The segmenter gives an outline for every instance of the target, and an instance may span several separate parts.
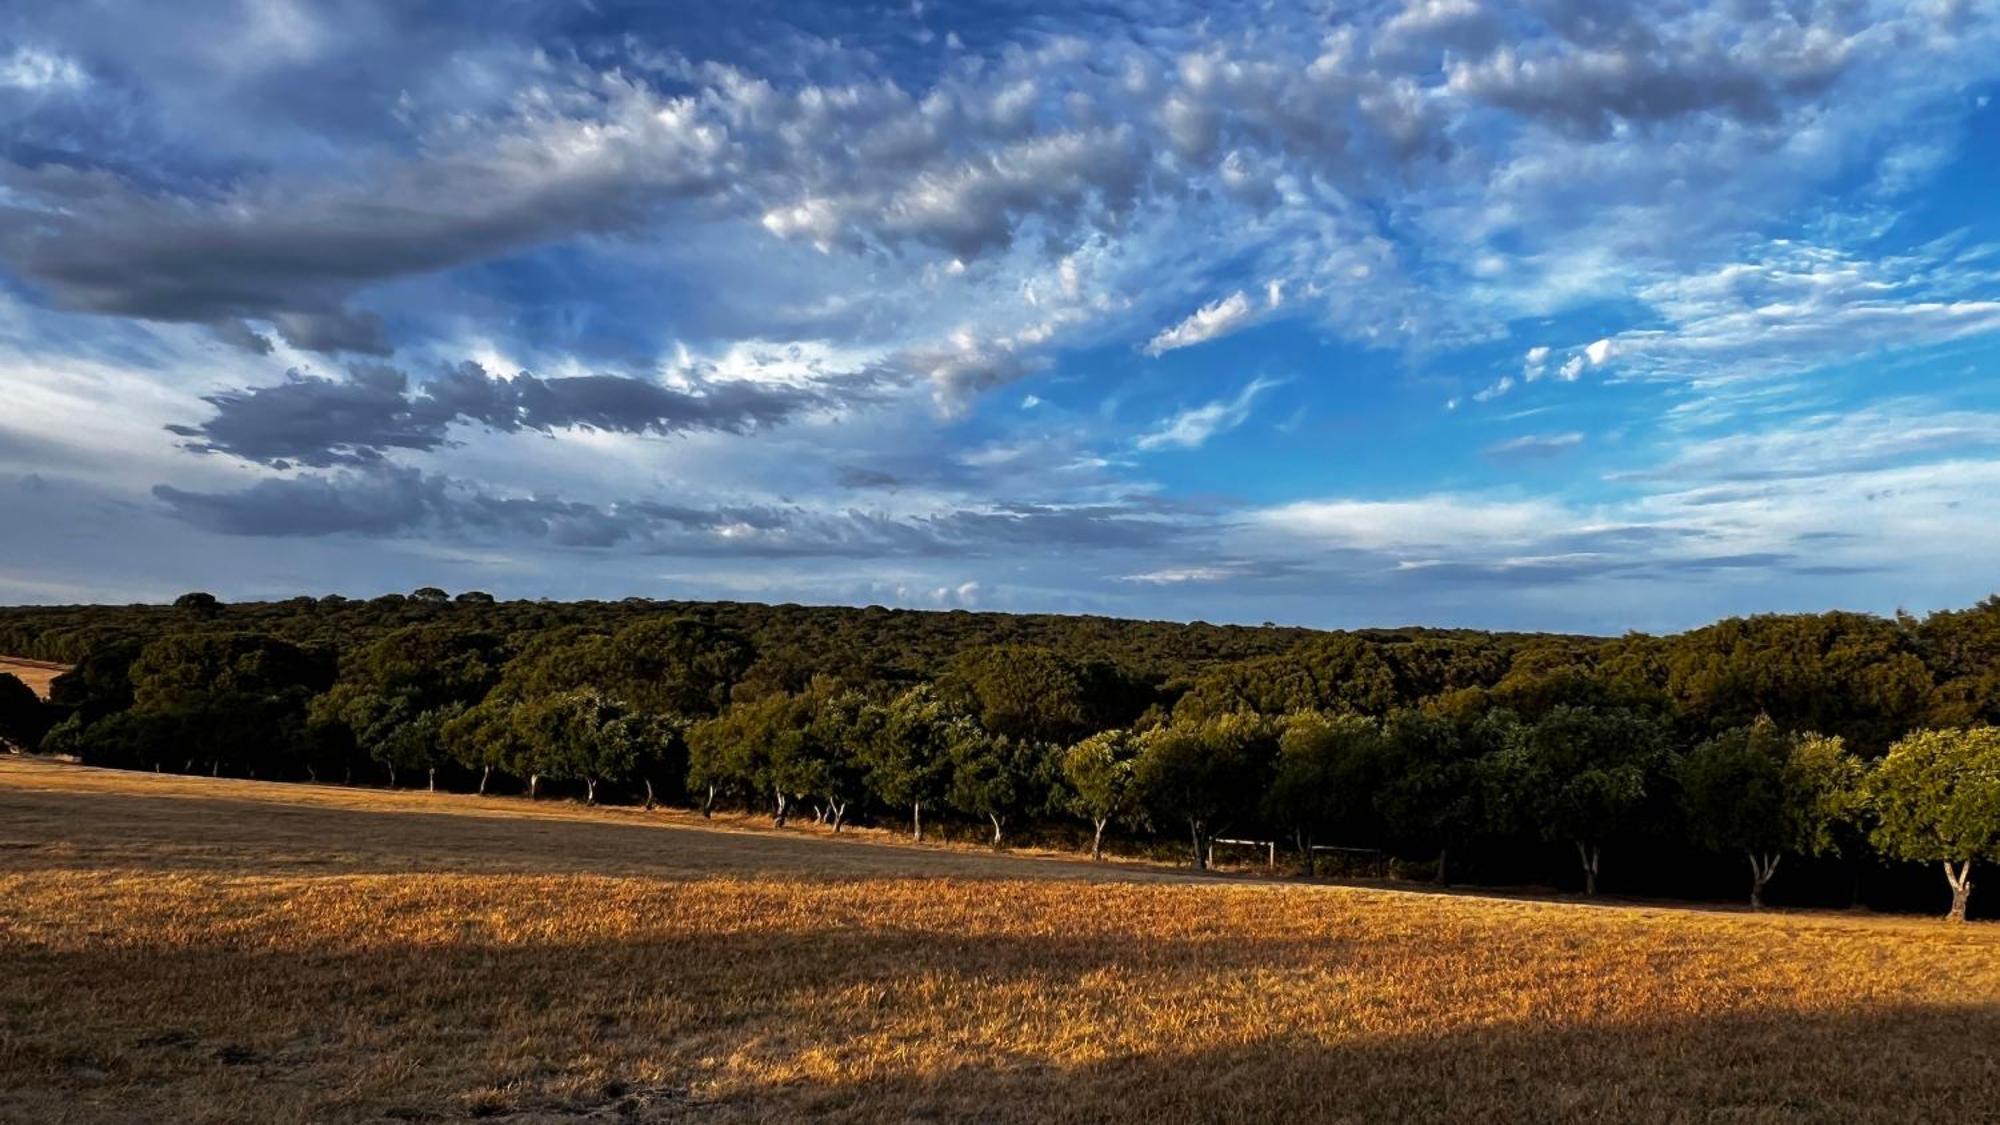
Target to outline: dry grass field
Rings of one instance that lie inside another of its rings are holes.
[[[1162,869],[1025,858],[704,824],[685,815],[131,774],[0,759],[0,1118],[9,1121],[756,1121],[792,1119],[1046,1121],[1982,1120],[2000,1113],[2000,927],[1883,919],[1549,903],[1186,877]]]
[[[66,665],[30,660],[24,658],[0,656],[0,674],[12,674],[21,680],[32,690],[44,699],[48,697],[51,682],[70,668]]]

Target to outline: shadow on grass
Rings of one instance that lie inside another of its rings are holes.
[[[1570,1027],[1493,1026],[1425,1036],[1332,1043],[1274,1034],[1207,1048],[1133,1055],[1072,1067],[991,1061],[933,1073],[744,1091],[720,1104],[721,1116],[751,1119],[797,1114],[835,1120],[1178,1121],[1884,1121],[1992,1121],[2000,1105],[2000,1057],[1984,1046],[2000,1041],[2000,1007],[1908,1009],[1844,1015],[1733,1015],[1697,1021]]]
[[[615,942],[490,943],[475,926],[438,943],[314,944],[283,953],[223,933],[203,948],[163,947],[142,939],[62,949],[7,944],[0,991],[0,1119],[350,1121],[510,1115],[521,1121],[603,1119],[1068,1121],[1333,1120],[1988,1120],[2000,1106],[2000,996],[1952,1007],[1882,1006],[1848,1012],[1746,1011],[1755,997],[1710,993],[1687,1002],[1719,1014],[1651,1021],[1589,1019],[1586,1010],[1623,984],[1675,998],[1714,981],[1653,963],[1620,967],[1614,950],[1568,947],[1595,982],[1565,983],[1558,965],[1537,1009],[1586,1015],[1482,1023],[1466,1013],[1508,977],[1504,956],[1467,943],[1430,947],[1404,936],[1357,944],[1315,935],[1117,940],[1056,936],[973,937],[923,928],[824,928],[651,937]],[[1273,1012],[1234,1023],[1204,1000],[1267,978],[1295,991]],[[1161,1035],[1157,1046],[1133,1052],[1120,1030],[1128,1019]],[[981,1032],[958,1039],[938,1015],[979,1023]],[[1407,1014],[1380,1006],[1401,988],[1414,1000]],[[1940,954],[1990,957],[1984,946]]]

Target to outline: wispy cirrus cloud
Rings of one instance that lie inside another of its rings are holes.
[[[1237,428],[1247,421],[1258,397],[1279,384],[1276,380],[1261,378],[1251,380],[1233,399],[1213,402],[1180,411],[1136,439],[1133,444],[1140,450],[1151,452],[1168,449],[1197,450],[1215,436]]]

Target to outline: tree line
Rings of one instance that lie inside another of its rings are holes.
[[[1307,631],[1072,618],[704,603],[513,603],[426,588],[403,598],[228,604],[194,593],[169,606],[0,609],[0,652],[76,662],[43,704],[11,677],[0,677],[0,741],[121,768],[487,791],[762,810],[779,823],[806,815],[838,832],[857,820],[978,833],[993,845],[1078,830],[1091,847],[1164,848],[1177,836],[1188,862],[1205,869],[1221,837],[1280,840],[1308,875],[1325,855],[1369,849],[1442,881],[1570,881],[1592,894],[1606,878],[1623,890],[1707,894],[1732,877],[1759,906],[1771,887],[1797,886],[1793,901],[1833,901],[1840,876],[1870,880],[1872,897],[1896,906],[1926,897],[1911,863],[1943,870],[1951,917],[1966,915],[1975,865],[2000,857],[2000,599],[1919,619],[1843,613],[1736,618],[1678,635],[1607,638],[1437,630]]]

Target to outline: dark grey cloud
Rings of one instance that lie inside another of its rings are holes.
[[[905,483],[903,479],[892,473],[859,466],[839,466],[835,474],[835,481],[840,487],[857,490],[870,489],[893,489]]]
[[[1849,21],[1835,11],[1767,12],[1765,20],[1741,21],[1719,16],[1670,32],[1641,6],[1566,0],[1545,6],[1543,14],[1555,36],[1458,63],[1451,68],[1451,88],[1479,101],[1591,137],[1608,136],[1619,121],[1651,125],[1704,113],[1753,124],[1775,123],[1788,105],[1822,94],[1842,77],[1853,58]]]
[[[1584,441],[1584,434],[1573,432],[1546,435],[1526,435],[1493,444],[1482,450],[1488,459],[1503,463],[1543,460],[1563,455],[1579,447]]]
[[[274,538],[427,536],[574,547],[625,547],[634,551],[695,556],[792,557],[948,557],[1058,549],[1125,550],[1158,547],[1190,534],[1188,525],[1143,502],[1074,506],[1027,503],[908,516],[784,504],[703,506],[640,498],[601,505],[549,496],[501,496],[466,482],[384,462],[331,472],[266,478],[238,491],[198,492],[160,484],[152,493],[177,518],[203,528],[231,535]]]
[[[267,478],[239,491],[223,493],[192,492],[167,485],[155,486],[152,494],[183,520],[206,529],[232,535],[275,537],[321,536],[341,533],[379,536],[404,532],[422,525],[431,514],[447,505],[444,480],[409,469],[389,467],[377,473],[350,473],[332,477]]]
[[[625,135],[634,151],[600,153],[597,160],[561,157],[564,123],[528,122],[506,141],[328,181],[287,182],[265,177],[219,202],[196,190],[180,196],[146,191],[114,172],[55,164],[27,167],[0,161],[0,255],[0,259],[59,308],[146,319],[218,325],[228,338],[242,339],[231,321],[266,320],[293,345],[318,352],[386,353],[386,323],[347,304],[359,291],[390,279],[433,273],[573,237],[634,229],[666,201],[712,192],[721,169],[682,150],[683,137],[660,124],[655,137]]]
[[[197,452],[227,454],[274,467],[358,465],[378,461],[390,450],[430,451],[448,444],[449,427],[461,423],[506,432],[583,428],[621,433],[666,435],[699,429],[738,433],[783,423],[807,411],[860,400],[869,394],[864,380],[833,381],[822,387],[715,381],[684,391],[632,376],[598,375],[544,379],[525,372],[509,378],[492,376],[470,361],[419,385],[398,367],[358,363],[341,379],[292,371],[282,383],[205,396],[217,413],[205,423],[167,427]]]

